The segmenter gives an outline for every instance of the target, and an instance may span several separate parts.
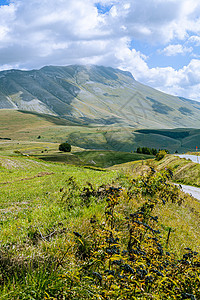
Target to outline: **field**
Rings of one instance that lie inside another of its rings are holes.
[[[53,116],[34,113],[11,110],[0,110],[0,138],[13,140],[49,143],[59,143],[67,141],[71,144],[77,147],[87,149],[109,150],[127,152],[132,152],[136,151],[137,147],[147,147],[161,149],[167,149],[173,154],[176,150],[180,153],[187,151],[195,151],[196,147],[200,145],[200,129],[170,129],[156,130],[148,129],[137,130],[133,127],[115,124],[113,125],[108,124],[102,125],[85,125],[68,121],[68,120]]]
[[[133,153],[106,151],[87,151],[73,146],[71,154],[58,153],[58,144],[36,139],[36,141],[1,141],[0,149],[0,223],[1,228],[0,299],[103,299],[185,299],[196,299],[200,298],[199,257],[196,253],[200,247],[199,230],[200,203],[189,196],[184,195],[178,188],[170,184],[172,180],[187,182],[191,181],[190,170],[195,178],[199,178],[199,169],[190,166],[190,162],[169,156],[158,162],[151,158]],[[174,178],[170,177],[170,173],[165,166],[174,170]],[[151,168],[156,168],[156,174]],[[192,184],[200,185],[197,181]],[[137,177],[142,173],[144,177]]]
[[[0,154],[7,156],[7,155],[14,156],[29,156],[33,158],[37,158],[47,162],[60,162],[68,164],[81,165],[87,166],[102,167],[106,168],[114,165],[132,161],[144,160],[149,159],[155,156],[133,153],[129,153],[120,151],[92,150],[86,150],[80,147],[72,146],[72,151],[69,153],[58,151],[59,143],[39,142],[17,141],[8,141],[0,142]]]

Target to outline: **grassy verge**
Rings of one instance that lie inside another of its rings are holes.
[[[36,159],[19,155],[14,157],[4,155],[0,156],[0,186],[1,190],[0,205],[1,246],[0,283],[0,299],[135,299],[180,299],[184,294],[190,294],[198,299],[199,295],[198,287],[199,283],[195,263],[198,263],[195,252],[200,246],[200,230],[198,223],[200,212],[200,203],[185,195],[176,187],[171,186],[168,181],[167,173],[152,173],[147,163],[127,163],[134,167],[128,175],[118,168],[114,170],[104,170],[80,167],[66,164],[46,162]],[[169,274],[162,268],[165,260],[169,262],[168,270]],[[135,180],[139,170],[148,174]],[[176,264],[177,274],[173,272],[172,264]],[[164,167],[164,161],[157,164],[160,169]],[[175,163],[166,157],[166,164]],[[174,281],[173,285],[170,280],[170,276]],[[145,256],[139,251],[145,251]],[[186,269],[189,262],[190,269]],[[138,252],[132,253],[131,249]],[[170,228],[170,236],[167,243]]]
[[[194,163],[183,158],[178,158],[175,156],[166,156],[164,159],[159,162],[154,162],[154,163],[158,170],[160,170],[166,167],[170,168],[173,172],[174,176],[173,175],[173,179],[175,182],[182,183],[187,185],[191,185],[195,186],[200,187],[200,164]]]
[[[119,165],[113,166],[110,168],[113,170],[122,170],[126,173],[134,174],[134,176],[136,176],[144,174],[152,167],[156,168],[156,170],[160,171],[166,169],[164,168],[169,168],[172,170],[173,174],[173,179],[171,179],[175,182],[193,186],[200,187],[200,164],[194,163],[191,161],[171,155],[167,155],[166,157],[159,161],[153,160],[144,160],[140,162],[130,162]]]

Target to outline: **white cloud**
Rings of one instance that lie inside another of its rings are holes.
[[[185,47],[180,44],[175,44],[177,45],[170,45],[166,47],[162,50],[159,51],[160,54],[162,54],[162,53],[167,56],[175,56],[179,54],[182,54],[183,55],[187,53],[191,53],[193,50],[193,48],[191,47]]]
[[[183,39],[187,37],[187,33],[191,30],[197,32],[199,27],[196,27],[196,23],[199,21],[200,3],[196,0],[164,0],[151,0],[153,1],[145,0],[135,0],[130,3],[125,0],[121,0],[119,3],[115,4],[115,11],[117,8],[118,16],[115,25],[124,23],[127,27],[129,36],[141,39],[145,39],[149,42],[155,43],[156,42],[160,43],[161,42],[166,43],[170,42],[173,38]],[[125,9],[125,5],[129,4],[127,9]],[[146,30],[141,30],[142,27]],[[115,20],[110,20],[111,22]],[[116,20],[116,13],[115,18]]]
[[[130,50],[127,45],[127,41],[124,41],[116,52],[116,57],[114,57],[118,60],[114,63],[117,65],[123,70],[127,70],[131,72],[135,78],[137,80],[162,91],[171,94],[184,97],[193,99],[200,100],[199,94],[200,86],[200,60],[196,59],[192,59],[190,63],[182,68],[177,70],[171,67],[159,68],[161,67],[153,68],[149,68],[145,57],[139,52],[135,50]]]
[[[195,46],[200,46],[200,36],[191,36],[188,40],[188,42],[195,44]]]
[[[106,1],[102,0],[98,1],[104,5],[113,4],[109,12],[103,15],[99,14],[97,9],[94,4],[94,0],[83,1],[79,0],[74,1],[70,0],[66,1],[62,0],[45,0],[41,1],[37,0],[14,0],[10,6],[4,6],[0,7],[0,38],[1,42],[0,63],[4,64],[12,61],[15,56],[14,47],[17,53],[24,50],[26,61],[20,62],[17,54],[16,59],[16,63],[27,64],[28,68],[34,59],[37,66],[40,62],[40,57],[51,55],[53,50],[55,50],[55,60],[58,61],[57,50],[62,49],[64,53],[59,53],[61,60],[66,57],[68,47],[58,46],[72,43],[74,46],[77,41],[79,46],[82,40],[87,47],[87,42],[93,41],[94,45],[98,45],[98,40],[119,40],[124,37],[131,39],[139,39],[153,43],[167,43],[175,38],[184,39],[192,28],[195,34],[198,30],[194,25],[199,22],[200,2],[198,5],[198,0],[136,0],[131,2],[126,0],[116,1]],[[184,52],[189,51],[190,48],[177,49],[176,44],[176,50]],[[74,52],[78,52],[81,59],[81,54],[78,48],[74,48]],[[50,50],[45,50],[48,44]],[[171,49],[166,47],[166,51]],[[97,56],[99,51],[97,47]],[[31,56],[34,51],[34,57]]]
[[[131,41],[139,40],[147,44],[157,45],[158,48],[164,48],[162,54],[169,56],[188,53],[192,52],[191,43],[195,46],[200,45],[200,0],[119,0],[84,0],[56,0],[13,0],[9,6],[0,6],[0,70],[14,67],[23,68],[37,68],[47,65],[64,65],[82,63],[91,63],[123,68],[132,72],[134,77],[142,82],[165,91],[172,93],[199,98],[198,93],[200,79],[199,74],[199,59],[193,60],[188,64],[178,70],[171,67],[161,68],[150,68],[148,64],[149,58],[140,51],[129,49]],[[105,6],[112,5],[111,10],[103,14],[99,13],[95,5],[96,1]]]

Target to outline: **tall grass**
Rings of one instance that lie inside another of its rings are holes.
[[[200,230],[198,223],[200,212],[200,204],[169,183],[170,172],[155,172],[148,167],[143,175],[139,177],[116,170],[106,172],[56,163],[46,163],[25,157],[8,158],[15,163],[10,170],[7,165],[2,166],[0,172],[1,204],[0,217],[1,231],[0,266],[0,299],[155,299],[181,299],[186,296],[199,298],[199,278],[198,267],[199,259],[195,253],[200,246]],[[169,266],[164,271],[159,265],[163,264],[164,260],[169,260]],[[146,251],[146,258],[139,252]],[[44,176],[35,176],[42,172]]]

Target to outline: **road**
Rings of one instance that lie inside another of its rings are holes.
[[[181,184],[183,192],[187,193],[191,195],[195,198],[199,200],[200,202],[200,188],[195,187],[186,185],[183,185]]]
[[[181,157],[179,158],[184,158],[189,159],[196,163],[200,163],[200,156],[195,155],[191,155],[183,154],[181,155],[177,154],[175,155]]]
[[[182,185],[181,183],[182,189],[185,193],[191,194],[194,198],[195,198],[199,200],[200,200],[200,188],[195,187],[187,185]],[[193,155],[181,154],[183,155],[175,154],[181,158],[189,159],[195,163],[200,163],[200,156],[194,155]]]

